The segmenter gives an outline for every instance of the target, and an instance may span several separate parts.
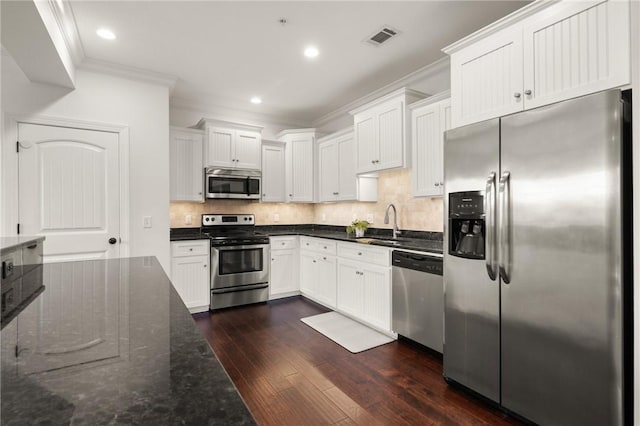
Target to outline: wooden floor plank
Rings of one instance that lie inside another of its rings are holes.
[[[328,310],[299,296],[265,303],[194,315],[194,319],[234,383],[259,425],[461,425],[519,425],[518,421],[468,394],[450,386],[443,380],[441,359],[405,341],[397,341],[357,354],[353,354],[301,322],[301,318],[326,312]]]

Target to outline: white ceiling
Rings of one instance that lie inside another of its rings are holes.
[[[85,57],[171,75],[179,78],[171,97],[196,104],[212,104],[308,123],[348,103],[444,57],[440,49],[524,5],[528,1],[383,1],[379,2],[297,1],[276,2],[266,1],[71,1]],[[382,46],[373,46],[362,41],[385,24],[400,30],[401,34]],[[109,27],[117,34],[117,40],[111,42],[100,39],[94,31],[101,26]],[[307,44],[315,44],[321,53],[311,61],[302,54]],[[251,105],[248,100],[255,95],[263,97],[262,105]],[[285,17],[288,23],[283,26],[277,21]]]

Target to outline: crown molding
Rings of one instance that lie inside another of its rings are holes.
[[[106,61],[98,60],[91,58],[85,58],[78,68],[85,70],[126,78],[131,80],[135,80],[164,86],[168,87],[171,92],[179,79],[175,76],[171,75],[123,65]]]
[[[419,108],[423,106],[429,105],[443,100],[450,98],[450,90],[447,90],[431,96],[421,100],[415,102],[408,105],[407,107],[412,110],[413,109]]]
[[[450,62],[448,56],[444,58],[418,69],[368,94],[345,105],[313,121],[312,126],[320,128],[331,121],[354,110],[381,97],[404,87],[409,86],[419,81],[442,72],[448,70]]]
[[[287,129],[283,130],[276,135],[276,139],[280,139],[285,136],[290,135],[309,133],[315,133],[317,129],[313,128],[298,128],[294,129]]]
[[[60,31],[63,37],[65,44],[75,66],[78,66],[85,58],[84,48],[80,39],[74,14],[71,3],[67,0],[58,1],[54,0],[48,0],[47,4],[51,10]]]
[[[445,54],[450,55],[471,44],[503,29],[532,15],[561,1],[562,0],[537,0],[529,4],[494,22],[467,36],[441,49]]]
[[[338,138],[349,135],[352,135],[354,132],[354,128],[355,127],[352,126],[345,128],[329,134],[320,138],[316,139],[319,144],[328,140],[332,140]]]
[[[211,102],[209,99],[213,97],[212,95],[201,94],[193,98],[184,98],[173,95],[170,99],[170,108],[199,113],[203,117],[209,117],[223,121],[238,122],[238,116],[243,121],[248,121],[256,123],[267,123],[275,127],[286,128],[291,128],[308,127],[310,123],[301,121],[292,121],[287,117],[280,115],[272,114],[268,114],[231,107]]]
[[[199,129],[204,129],[209,126],[218,127],[229,128],[239,130],[243,130],[252,131],[256,132],[261,133],[264,127],[256,125],[236,122],[232,122],[224,120],[214,118],[202,117],[198,122],[195,127]]]

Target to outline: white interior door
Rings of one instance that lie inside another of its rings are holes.
[[[119,137],[117,133],[24,123],[18,123],[18,139],[20,144],[19,161],[19,211],[21,235],[46,235],[44,246],[44,262],[53,262],[118,257],[120,240]]]

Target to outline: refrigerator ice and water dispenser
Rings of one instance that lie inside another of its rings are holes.
[[[449,254],[453,256],[472,259],[485,259],[485,227],[484,196],[481,191],[468,191],[464,192],[449,193]]]

